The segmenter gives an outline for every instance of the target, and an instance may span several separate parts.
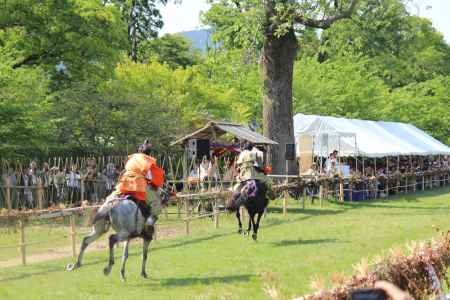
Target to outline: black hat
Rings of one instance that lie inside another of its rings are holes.
[[[138,148],[138,152],[143,153],[148,155],[149,153],[150,155],[151,148],[152,146],[148,139],[146,139],[143,144],[139,145]]]

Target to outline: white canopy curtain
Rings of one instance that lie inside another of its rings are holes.
[[[314,139],[322,141],[322,145],[326,135],[329,143],[328,150],[316,142],[314,144],[314,154],[326,157],[331,151],[339,148],[337,146],[333,150],[334,143],[330,137],[337,137],[340,142],[341,156],[355,156],[378,157],[408,155],[450,155],[450,148],[432,137],[423,131],[410,124],[394,122],[372,121],[331,117],[325,116],[298,114],[294,116],[294,130],[297,144],[301,135],[312,135]]]

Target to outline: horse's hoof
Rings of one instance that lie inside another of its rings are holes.
[[[103,271],[104,275],[107,276],[109,275],[111,271],[111,267],[108,266],[104,268]]]
[[[69,263],[68,265],[67,263],[66,270],[67,271],[72,271],[79,267],[78,265],[73,263]]]
[[[141,274],[141,278],[142,277],[146,279],[148,278],[148,276],[146,272],[142,272]]]
[[[257,239],[257,235],[256,234],[252,234],[252,238],[255,242]]]
[[[243,231],[242,228],[239,228],[238,230],[238,234],[242,234]]]

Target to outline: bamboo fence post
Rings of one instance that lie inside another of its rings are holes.
[[[38,202],[38,208],[42,210],[43,208],[44,210],[44,195],[43,186],[41,180],[38,180],[36,194]]]
[[[400,182],[398,178],[396,180],[396,184],[395,193],[398,194],[399,192],[399,182]]]
[[[185,230],[186,236],[188,236],[190,235],[189,224],[189,208],[188,199],[185,199],[184,202],[185,218]]]
[[[85,183],[84,179],[81,179],[81,186],[80,190],[81,196],[81,201],[82,203],[85,199],[84,200],[85,194]]]
[[[405,194],[409,193],[408,192],[408,177],[406,174],[405,179]]]
[[[339,200],[342,205],[344,202],[344,189],[342,177],[339,177]]]
[[[10,177],[6,178],[6,189],[5,194],[7,210],[10,211],[12,208],[11,194],[11,190]]]
[[[287,213],[287,205],[288,191],[286,190],[284,191],[283,204],[283,215],[286,215]]]
[[[422,175],[422,191],[426,190],[425,189],[425,177],[426,176]]]
[[[72,250],[72,254],[73,258],[76,258],[76,228],[75,215],[73,214],[71,214],[69,218],[70,218],[70,233]]]
[[[217,203],[216,201],[213,208],[214,218],[214,226],[216,229],[219,228],[219,213]]]
[[[18,223],[19,231],[19,248],[21,255],[22,265],[26,266],[26,253],[25,234],[25,226],[23,220],[19,219]]]

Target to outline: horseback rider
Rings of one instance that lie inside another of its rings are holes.
[[[234,188],[234,193],[236,197],[240,192],[245,183],[250,180],[257,180],[263,183],[267,186],[268,179],[265,173],[263,165],[263,152],[251,143],[246,143],[243,148],[243,149],[238,158],[236,164],[239,172],[238,179],[238,184]]]
[[[126,195],[130,195],[142,209],[143,214],[146,219],[145,226],[153,226],[156,222],[161,211],[161,204],[160,189],[163,185],[164,181],[164,172],[161,168],[157,166],[156,159],[150,156],[151,149],[151,145],[147,139],[143,144],[138,147],[138,153],[129,155],[123,172],[120,177],[115,189],[116,189],[110,197],[119,194]]]

